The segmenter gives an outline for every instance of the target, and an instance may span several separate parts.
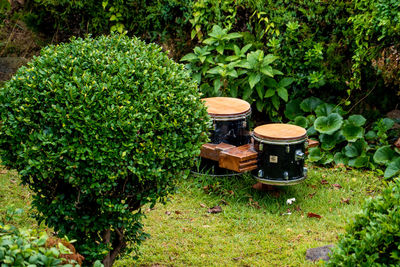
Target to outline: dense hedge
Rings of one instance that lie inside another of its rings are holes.
[[[398,266],[400,262],[400,189],[400,179],[395,179],[382,193],[382,195],[375,198],[368,199],[363,209],[347,227],[347,232],[341,237],[339,242],[333,250],[328,266]]]
[[[33,59],[26,67],[22,67],[0,92],[0,114],[2,123],[0,134],[0,155],[4,165],[17,169],[23,182],[35,192],[33,206],[37,208],[36,218],[54,228],[62,236],[67,235],[72,239],[77,239],[77,250],[90,260],[112,257],[125,248],[127,242],[138,243],[144,238],[140,221],[142,214],[140,207],[145,204],[163,201],[168,194],[174,190],[175,181],[183,177],[195,156],[199,154],[201,144],[206,143],[207,115],[196,85],[182,65],[177,64],[168,58],[156,44],[148,45],[136,38],[131,39],[125,36],[114,35],[109,37],[74,39],[69,43],[44,48],[40,56]]]

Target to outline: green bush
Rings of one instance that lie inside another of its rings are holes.
[[[35,194],[32,204],[37,209],[36,218],[55,228],[59,235],[77,239],[77,250],[89,260],[105,258],[105,264],[111,260],[131,242],[133,247],[145,237],[140,219],[143,215],[140,209],[144,204],[164,201],[168,194],[174,190],[176,180],[182,178],[195,157],[199,154],[201,145],[207,141],[206,131],[208,123],[207,111],[200,98],[197,87],[183,66],[171,61],[155,43],[148,45],[136,38],[131,39],[125,36],[114,35],[109,37],[74,39],[69,43],[44,48],[39,57],[35,57],[26,67],[22,67],[0,92],[0,112],[2,124],[0,135],[0,153],[3,164],[18,170],[24,184],[28,184]]]
[[[72,261],[68,264],[64,263],[65,259],[61,258],[61,254],[71,254],[71,251],[61,243],[58,244],[58,248],[54,247],[47,247],[46,244],[48,237],[45,232],[38,232],[34,230],[21,230],[9,225],[4,226],[0,224],[0,260],[1,266],[50,266],[57,266],[72,267],[77,263]]]
[[[399,266],[400,260],[400,179],[395,179],[382,193],[382,195],[375,198],[371,198],[366,201],[363,209],[347,227],[346,233],[342,235],[339,242],[332,252],[328,266]]]

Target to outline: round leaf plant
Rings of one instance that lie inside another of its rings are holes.
[[[54,228],[61,237],[65,235],[77,240],[77,249],[91,262],[101,258],[105,266],[111,266],[116,256],[131,243],[130,248],[135,248],[145,236],[140,221],[143,214],[140,209],[146,203],[154,204],[165,199],[168,194],[174,190],[176,180],[184,176],[193,159],[199,154],[201,145],[207,141],[206,131],[208,122],[207,111],[201,100],[197,87],[183,66],[174,62],[155,44],[147,44],[136,38],[115,35],[110,37],[72,39],[70,43],[47,47],[25,67],[20,68],[16,75],[4,85],[0,92],[1,129],[0,134],[0,153],[3,164],[18,171],[24,184],[28,185],[35,192],[32,204],[37,209],[36,218]]]
[[[330,115],[324,116],[319,117],[315,120],[314,125],[315,128],[318,132],[326,134],[332,134],[336,131],[339,130],[342,125],[343,121],[343,118],[337,113],[331,113]]]

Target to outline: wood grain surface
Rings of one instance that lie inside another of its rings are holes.
[[[250,104],[247,102],[243,100],[237,98],[225,97],[213,97],[211,98],[204,98],[202,99],[205,103],[208,109],[208,113],[212,116],[212,115],[223,116],[239,115],[247,112],[250,108]]]
[[[260,126],[256,127],[254,130],[254,135],[259,138],[263,139],[282,140],[289,140],[298,139],[306,137],[306,129],[303,128],[299,126],[288,124],[278,123],[274,123],[272,124],[267,124]]]

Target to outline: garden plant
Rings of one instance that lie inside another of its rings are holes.
[[[400,260],[400,214],[399,210],[400,202],[400,179],[395,179],[383,191],[381,195],[373,199],[371,198],[367,200],[361,212],[351,221],[347,227],[347,232],[341,236],[338,244],[334,249],[330,260],[327,265],[332,266],[395,266],[399,264]]]
[[[367,265],[394,264],[399,261],[396,222],[400,169],[400,5],[398,0],[373,1],[369,0],[340,1],[268,0],[104,0],[100,1],[0,0],[0,56],[30,58],[46,44],[51,44],[9,81],[0,81],[0,222],[34,228],[53,227],[56,234],[76,239],[77,251],[85,256],[87,266],[99,259],[108,267],[122,251],[129,257],[117,260],[116,266],[146,265],[305,265],[304,253],[309,248],[338,242],[337,237],[350,217],[348,231],[339,242],[330,265],[353,265],[357,262]],[[183,180],[202,143],[206,142],[207,113],[199,97],[236,96],[249,102],[252,109],[250,127],[272,122],[292,123],[306,128],[309,137],[319,141],[319,146],[310,148],[307,163],[310,175],[301,185],[265,192],[256,192],[251,188],[255,181],[249,174],[231,179],[192,176]],[[216,205],[221,206],[221,213],[210,215],[207,210]],[[34,225],[28,215],[34,215],[40,224]],[[161,45],[147,45],[135,37]],[[291,207],[285,201],[291,198],[297,199]],[[350,220],[367,202],[355,221]],[[164,206],[153,207],[156,202],[168,203]],[[143,232],[153,234],[152,239],[143,242],[148,235]],[[33,197],[28,193],[27,185],[34,191]],[[31,211],[23,213],[21,208],[31,207]],[[19,229],[13,238],[25,232]],[[143,255],[137,253],[140,243]],[[4,246],[9,254],[12,246]]]
[[[25,67],[21,68],[0,92],[0,114],[1,118],[0,153],[3,165],[18,170],[23,184],[29,185],[35,194],[32,204],[36,210],[35,216],[39,222],[43,221],[60,235],[77,240],[76,247],[89,263],[99,259],[107,266],[111,266],[117,255],[127,248],[135,248],[145,237],[140,220],[143,215],[141,208],[146,203],[164,202],[166,196],[174,190],[176,180],[184,177],[195,156],[199,154],[200,145],[207,141],[207,131],[208,119],[206,109],[200,100],[197,86],[183,66],[172,61],[154,44],[146,44],[138,39],[120,35],[108,37],[73,39],[68,43],[47,47]]]

